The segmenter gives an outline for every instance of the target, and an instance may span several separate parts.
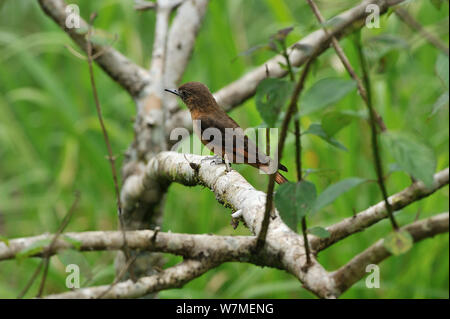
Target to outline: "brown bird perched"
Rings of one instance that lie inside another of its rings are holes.
[[[220,158],[233,163],[245,163],[262,170],[267,173],[274,173],[273,165],[273,160],[268,156],[257,148],[256,144],[246,136],[238,124],[230,117],[225,112],[217,103],[207,86],[199,82],[188,82],[179,87],[178,90],[165,90],[180,97],[189,109],[193,123],[194,132],[198,135],[204,145]],[[281,184],[288,180],[277,171],[275,177],[276,183]],[[285,166],[278,164],[277,169],[287,171]]]

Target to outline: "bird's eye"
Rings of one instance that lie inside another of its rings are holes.
[[[180,91],[180,94],[182,98],[186,98],[188,95],[189,94],[185,91]]]

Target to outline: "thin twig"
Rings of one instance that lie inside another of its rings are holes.
[[[412,29],[418,32],[422,36],[431,44],[440,50],[449,57],[449,48],[441,40],[430,33],[412,16],[408,12],[402,8],[394,8],[395,14],[406,24]]]
[[[301,182],[303,178],[302,175],[302,170],[301,151],[302,153],[301,134],[300,121],[298,107],[296,103],[294,114],[295,141],[295,157],[296,165],[297,181]],[[311,264],[310,250],[307,233],[307,227],[306,216],[304,216],[301,221],[302,233],[304,244],[306,256],[306,268]],[[294,82],[295,80],[294,72],[288,55],[286,45],[284,39],[282,42],[283,52],[289,72],[291,81]]]
[[[121,270],[113,282],[106,290],[96,297],[96,299],[100,299],[105,295],[122,279],[126,273],[130,268],[135,261],[137,257],[137,255],[134,255],[133,257],[128,260],[126,264]]]
[[[102,131],[105,143],[107,147],[108,155],[108,159],[110,163],[114,184],[120,227],[121,231],[122,230],[124,242],[124,253],[128,262],[130,258],[130,252],[127,244],[123,218],[122,213],[122,207],[120,195],[120,191],[118,181],[118,176],[115,165],[115,158],[113,154],[107,131],[102,116],[101,107],[95,82],[93,67],[93,59],[91,38],[92,32],[92,26],[97,14],[93,13],[90,17],[90,22],[88,27],[87,40],[87,51],[89,71],[91,84],[93,92],[96,109],[98,118]],[[130,274],[134,281],[134,276],[131,268]]]
[[[399,227],[394,217],[392,207],[388,199],[388,194],[385,186],[382,162],[380,152],[380,147],[378,139],[378,134],[376,126],[376,117],[374,109],[372,102],[372,98],[371,87],[370,79],[365,58],[360,41],[360,33],[357,37],[356,45],[363,75],[364,84],[365,84],[367,92],[367,105],[369,112],[370,117],[371,135],[371,144],[374,156],[374,159],[378,182],[386,207],[387,212],[393,228],[397,231]]]
[[[79,192],[75,192],[75,198],[70,208],[67,213],[64,217],[48,248],[46,248],[44,253],[44,257],[41,261],[30,279],[27,284],[24,288],[20,293],[17,298],[22,298],[28,291],[36,279],[40,272],[42,267],[44,266],[44,271],[39,288],[38,293],[36,297],[40,297],[44,289],[45,284],[48,271],[49,262],[52,255],[52,252],[59,236],[64,230],[68,224],[78,204],[80,196]]]
[[[324,25],[323,30],[327,37],[331,37],[331,42],[339,58],[343,64],[345,68],[350,75],[356,82],[358,91],[360,95],[367,105],[368,102],[368,98],[366,89],[365,89],[362,81],[357,74],[351,65],[344,51],[340,45],[336,37],[331,35],[327,28],[325,26],[325,22],[326,22],[319,9],[313,0],[306,0],[310,6],[314,14],[320,23]],[[381,116],[375,111],[375,116],[376,122],[382,131],[386,130],[385,124]]]
[[[370,81],[363,53],[359,41],[358,44],[359,56],[363,73],[364,83],[363,82],[356,73],[335,36],[331,36],[333,46],[338,56],[351,76],[357,83],[358,92],[369,109],[370,117],[370,123],[372,134],[372,144],[378,181],[379,186],[386,204],[387,209],[393,228],[397,230],[398,226],[393,215],[392,208],[387,199],[388,197],[383,177],[383,172],[380,154],[380,148],[378,143],[376,123],[380,127],[382,131],[386,131],[386,127],[380,116],[373,107],[370,89]],[[320,23],[324,24],[325,20],[316,4],[315,4],[313,0],[306,0]],[[326,34],[329,35],[328,31],[325,26],[323,29]]]
[[[41,260],[41,261],[30,279],[27,284],[17,297],[19,299],[23,298],[23,297],[27,292],[36,279],[39,274],[41,269],[43,265],[43,260]]]
[[[47,276],[51,253],[60,234],[64,231],[68,224],[75,210],[78,205],[80,197],[80,192],[75,192],[75,198],[69,210],[61,223],[61,224],[54,236],[48,248],[45,253],[45,258],[43,259],[44,263],[44,270],[43,274],[38,293],[36,297],[41,297],[43,292]]]
[[[284,119],[283,120],[281,134],[279,138],[278,148],[278,152],[277,152],[279,160],[281,160],[288,128],[289,123],[294,113],[297,106],[297,102],[301,92],[303,89],[305,81],[311,65],[315,57],[315,53],[306,63],[302,73],[298,81],[291,98],[289,106]],[[270,219],[270,214],[272,206],[274,185],[275,183],[275,174],[271,174],[269,180],[264,217],[259,234],[257,239],[256,250],[261,249],[264,245],[266,237]]]

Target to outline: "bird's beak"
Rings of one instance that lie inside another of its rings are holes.
[[[173,89],[165,89],[165,91],[169,92],[178,96],[180,96],[179,92],[175,89],[171,90]]]

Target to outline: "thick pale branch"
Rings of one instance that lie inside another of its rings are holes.
[[[134,97],[137,97],[150,80],[148,72],[144,69],[135,64],[119,52],[112,48],[96,44],[93,44],[93,56],[99,54],[96,60],[97,64],[114,80],[117,82]],[[83,51],[87,52],[87,43],[86,39],[87,29],[87,24],[84,20],[80,18],[80,28],[70,28],[66,27],[66,23],[67,15],[66,10],[67,4],[62,0],[39,0],[39,4],[44,12],[60,26],[62,30],[68,34],[79,46]]]
[[[200,29],[201,25],[209,0],[191,0],[184,1],[178,9],[170,27],[167,43],[167,57],[165,61],[165,68],[167,72],[165,74],[165,86],[168,88],[176,88],[178,85],[190,59],[193,48],[195,44],[196,37]],[[177,109],[178,105],[175,95],[170,94],[165,97],[164,102],[169,111],[172,112]]]
[[[127,180],[123,187],[122,200],[132,205],[136,201],[152,182],[157,181],[163,184],[170,182],[175,182],[190,186],[197,185],[203,185],[213,190],[218,200],[235,211],[241,210],[244,222],[251,232],[255,234],[259,233],[265,209],[266,194],[253,188],[242,176],[235,171],[227,173],[224,165],[210,165],[210,161],[202,161],[203,156],[182,154],[171,152],[162,152],[150,161],[143,176]],[[304,286],[320,297],[334,297],[333,283],[321,265],[313,258],[311,265],[305,273],[304,267],[306,260],[302,238],[283,223],[276,209],[273,213],[274,218],[271,222],[268,229],[265,246],[261,253],[265,260],[276,260],[280,268],[285,269],[303,282]]]
[[[363,252],[353,258],[350,262],[331,274],[341,295],[344,292],[355,283],[367,274],[366,269],[367,265],[380,263],[391,255],[389,251],[384,246],[384,239],[381,239]],[[449,232],[449,213],[447,212],[432,217],[427,219],[418,221],[402,228],[410,233],[415,242],[434,236],[438,234]]]
[[[144,251],[169,253],[189,258],[195,258],[206,257],[211,260],[238,260],[248,258],[251,254],[251,249],[255,242],[255,237],[251,236],[224,236],[189,234],[168,233],[149,230],[126,231],[127,244],[130,249]],[[66,233],[58,237],[50,249],[45,249],[28,257],[35,257],[50,256],[58,253],[58,251],[75,248],[69,239],[73,239],[79,243],[78,250],[85,251],[122,250],[124,242],[121,231],[91,231],[93,232],[70,233]],[[46,234],[38,236],[14,239],[10,240],[8,246],[5,242],[0,242],[0,261],[15,258],[18,253],[31,247],[44,240],[53,240],[55,235]]]
[[[191,280],[200,276],[218,264],[211,262],[188,259],[177,265],[164,270],[157,274],[141,278],[136,282],[129,280],[115,284],[112,288],[110,285],[78,289],[74,291],[47,296],[47,298],[67,298],[80,299],[97,298],[101,296],[101,298],[117,299],[122,298],[137,298],[166,289],[175,288],[179,288]]]
[[[314,250],[318,251],[322,250],[343,239],[355,233],[359,232],[383,219],[388,217],[384,201],[383,201],[359,213],[352,217],[347,218],[342,221],[327,228],[330,233],[330,237],[321,239],[316,237],[312,239],[311,244]],[[402,191],[389,197],[389,201],[394,211],[399,210],[412,203],[430,195],[449,183],[449,168],[447,168],[434,175],[434,185],[430,188],[426,188],[422,182],[416,182]]]

